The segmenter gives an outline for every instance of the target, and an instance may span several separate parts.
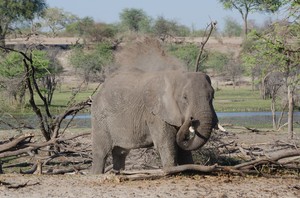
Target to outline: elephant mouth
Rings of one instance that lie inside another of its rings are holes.
[[[183,149],[186,150],[194,150],[199,148],[205,144],[208,140],[211,134],[211,132],[213,127],[211,122],[205,122],[205,121],[200,124],[200,120],[194,120],[192,117],[190,120],[185,122],[180,128],[177,134],[176,141],[179,146]]]
[[[188,144],[189,140],[190,141],[197,136],[198,137],[206,141],[208,140],[208,138],[202,135],[201,134],[200,132],[196,130],[194,126],[191,125],[188,130],[190,132],[186,133],[184,140],[183,140],[185,144]]]

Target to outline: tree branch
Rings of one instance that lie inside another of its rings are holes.
[[[210,37],[217,24],[217,22],[211,22],[207,27],[205,31],[206,32],[209,27],[209,32],[204,41],[205,42],[201,42],[201,46],[196,60],[195,68],[195,72],[198,72],[200,68],[198,67],[200,67],[200,63],[202,60],[202,55],[204,51],[204,48]]]

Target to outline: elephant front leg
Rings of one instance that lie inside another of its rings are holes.
[[[96,151],[93,152],[93,156],[92,173],[95,174],[103,174],[105,170],[105,165],[108,153],[108,151],[100,150]]]
[[[156,121],[158,122],[153,122],[147,126],[149,126],[149,127],[152,138],[154,145],[154,147],[158,150],[162,164],[163,167],[169,167],[177,165],[177,148],[176,141],[175,136],[176,138],[176,132],[177,132],[175,128],[169,125],[162,121]]]

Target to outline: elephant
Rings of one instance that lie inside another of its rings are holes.
[[[104,82],[101,88],[95,95],[92,100],[91,110],[92,134],[92,151],[93,155],[92,174],[100,174],[104,173],[107,156],[112,152],[113,170],[119,172],[125,168],[125,159],[131,149],[151,147],[152,145],[158,151],[161,161],[163,167],[168,167],[185,164],[192,164],[193,162],[191,151],[200,148],[207,142],[211,135],[213,129],[217,127],[218,119],[213,106],[214,90],[209,76],[203,73],[173,70],[167,71],[142,72],[137,70],[132,71],[120,72],[115,74]]]

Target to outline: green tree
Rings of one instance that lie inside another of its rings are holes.
[[[0,73],[1,83],[0,81],[1,87],[5,89],[4,90],[7,95],[5,96],[12,99],[7,101],[16,102],[22,105],[25,94],[25,88],[22,76],[24,70],[23,69],[20,65],[22,62],[22,57],[20,57],[18,53],[14,52],[10,52],[12,53],[5,54],[1,57],[0,66]]]
[[[99,76],[103,70],[103,67],[113,62],[113,53],[111,44],[106,42],[102,42],[104,43],[100,43],[95,47],[96,48],[91,50],[87,50],[81,47],[77,47],[74,49],[70,58],[71,64],[77,69],[79,69],[79,71],[83,72],[83,76],[85,83],[87,83],[91,80],[92,74],[95,76]]]
[[[41,16],[47,6],[45,0],[0,0],[0,19],[1,17],[0,24],[0,44],[1,46],[5,46],[5,38],[8,32],[12,29],[12,25],[17,22],[21,21],[32,20],[37,16]]]
[[[93,42],[101,42],[108,38],[112,38],[116,35],[117,31],[116,27],[113,25],[102,23],[94,23],[93,25],[88,27],[86,30],[86,32],[85,37],[92,41]]]
[[[77,36],[81,37],[87,35],[90,28],[90,27],[94,26],[94,20],[90,17],[85,17],[81,19],[72,23],[66,26],[66,32],[71,34]]]
[[[21,104],[25,95],[24,69],[23,66],[23,58],[21,54],[17,52],[9,52],[0,62],[0,76],[2,79],[2,85],[5,89],[9,95],[13,97],[15,101],[19,102]],[[44,94],[44,97],[48,99],[49,104],[51,104],[52,97],[55,89],[56,83],[55,78],[58,74],[62,72],[62,68],[54,58],[50,58],[51,55],[46,51],[36,50],[32,50],[32,56],[33,64],[36,68],[35,75],[36,79],[39,83]],[[50,86],[49,81],[52,78],[52,83]]]
[[[213,52],[209,52],[207,58],[203,64],[205,68],[211,69],[213,72],[214,73],[219,74],[225,71],[225,67],[229,62],[230,59],[228,54],[223,53],[215,51]]]
[[[192,44],[176,45],[173,44],[168,47],[168,51],[173,55],[181,60],[186,64],[189,71],[191,71],[195,70],[195,64],[199,50],[199,48],[194,44]],[[204,69],[206,68],[201,68],[202,71],[206,70]]]
[[[285,100],[288,107],[288,129],[291,139],[293,136],[293,120],[294,98],[297,86],[299,86],[300,80],[300,53],[299,51],[300,47],[300,43],[296,41],[298,41],[300,37],[300,28],[297,20],[293,22],[283,21],[275,23],[271,26],[268,31],[263,32],[259,33],[254,31],[249,34],[249,39],[252,39],[253,42],[251,50],[246,51],[243,55],[245,57],[244,60],[249,65],[253,64],[258,63],[262,64],[264,68],[261,75],[263,79],[271,72],[277,72],[282,73],[284,77],[283,82],[285,82]],[[272,104],[272,112],[275,112],[275,104]],[[271,101],[274,103],[277,101],[273,100]]]
[[[244,36],[246,37],[248,33],[248,17],[251,12],[274,12],[276,11],[282,6],[283,0],[219,0],[220,3],[222,3],[225,9],[230,9],[230,10],[234,9],[238,11],[241,15],[243,20],[244,25],[243,30],[244,28]]]
[[[60,32],[65,29],[68,25],[69,24],[73,23],[76,21],[78,21],[78,17],[77,16],[72,14],[72,13],[67,12],[62,9],[58,8],[49,8],[45,10],[45,13],[43,17],[43,26],[50,29],[53,37],[57,36],[58,32]]]
[[[223,33],[225,36],[232,37],[237,37],[241,36],[242,32],[242,28],[240,24],[235,20],[229,17],[226,17],[225,19],[225,23]]]
[[[77,36],[82,37],[82,38],[91,40],[93,42],[101,42],[107,38],[112,38],[116,35],[117,31],[117,29],[115,25],[108,24],[104,23],[96,23],[92,18],[88,17],[83,17],[85,18],[80,19],[73,23],[69,24],[66,28],[66,32],[69,34],[73,36]]]
[[[120,13],[120,18],[122,26],[123,25],[131,31],[136,32],[140,32],[140,31],[149,29],[151,20],[142,9],[138,9],[132,8],[130,9],[126,8]]]
[[[159,16],[154,22],[153,29],[154,30],[152,30],[155,35],[159,37],[164,41],[167,37],[172,36],[170,37],[179,36],[188,36],[190,33],[190,29],[187,27],[183,25],[178,24],[176,21],[172,20],[168,20],[163,17],[164,16]]]
[[[48,105],[51,105],[53,96],[59,81],[59,75],[63,72],[63,68],[60,64],[57,59],[57,55],[59,52],[59,50],[54,48],[50,48],[46,50],[35,50],[32,52],[32,56],[33,64],[36,70],[36,76],[35,74],[36,80],[39,84],[40,89]]]

